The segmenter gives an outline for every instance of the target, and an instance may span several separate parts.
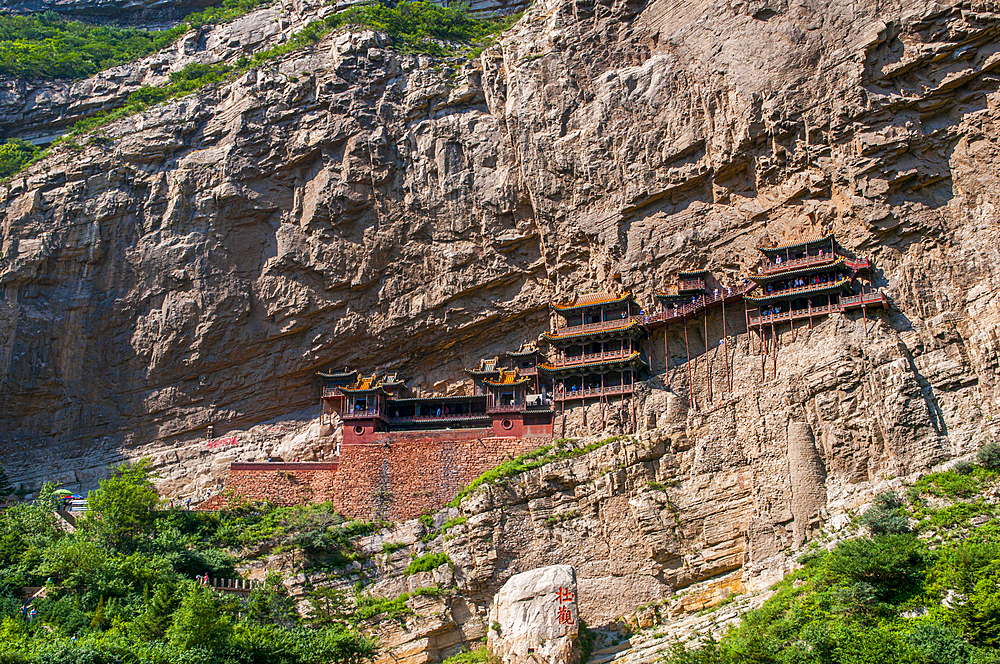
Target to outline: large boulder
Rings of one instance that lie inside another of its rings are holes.
[[[576,646],[578,631],[577,588],[575,570],[571,565],[553,565],[518,574],[510,578],[494,598],[491,608],[487,645],[490,653],[505,664],[574,664],[579,661],[579,650]]]

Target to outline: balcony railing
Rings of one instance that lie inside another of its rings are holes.
[[[812,307],[811,309],[807,308],[760,316],[751,316],[750,321],[751,326],[796,320],[833,313],[841,313],[848,309],[859,307],[863,305],[885,305],[887,300],[884,294],[880,289],[872,292],[851,296],[842,296],[838,303]]]
[[[795,295],[797,294],[826,289],[835,286],[840,282],[847,283],[847,277],[839,280],[828,280],[824,282],[807,284],[802,286],[784,289],[772,289],[772,291],[765,291],[760,295],[754,295],[754,297],[769,297]]]
[[[324,387],[322,394],[323,398],[338,397],[342,396],[342,394],[338,388]]]
[[[882,304],[886,302],[886,297],[882,291],[879,289],[874,291],[853,296],[842,297],[840,301],[844,307],[860,306],[863,304]]]
[[[352,410],[343,412],[340,416],[342,420],[353,419],[369,419],[381,416],[381,411],[378,409],[363,409],[359,410]]]
[[[464,421],[489,419],[489,415],[485,413],[444,414],[443,412],[441,416],[434,415],[416,416],[394,416],[387,418],[387,422],[399,424],[428,422],[439,421]]]
[[[553,398],[556,400],[561,400],[594,396],[623,394],[634,392],[632,385],[615,385],[613,386],[596,387],[577,389],[566,389],[564,390],[556,389]]]
[[[695,291],[697,290],[704,291],[705,287],[705,283],[703,279],[689,279],[687,280],[680,280],[678,283],[678,287],[679,291]]]
[[[598,361],[623,359],[632,355],[634,351],[628,350],[617,350],[595,353],[588,353],[579,356],[560,358],[553,362],[553,366],[562,367],[573,366]]]
[[[814,265],[818,265],[834,261],[841,257],[839,254],[831,253],[825,253],[821,255],[808,256],[796,259],[784,260],[779,264],[769,263],[763,266],[762,274],[768,274],[778,273],[794,269]]]
[[[522,412],[525,408],[525,404],[498,404],[487,407],[488,412]]]
[[[645,317],[626,317],[626,318],[610,320],[573,326],[569,326],[555,329],[554,332],[561,336],[567,336],[598,331],[613,330],[627,327],[634,319],[642,323]]]

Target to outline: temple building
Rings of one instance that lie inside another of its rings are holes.
[[[449,438],[476,437],[518,437],[526,435],[551,435],[552,402],[549,396],[531,391],[538,378],[534,361],[537,351],[515,355],[519,362],[531,361],[532,365],[523,376],[519,367],[507,368],[501,366],[498,358],[481,360],[478,368],[465,370],[474,380],[473,393],[469,395],[447,396],[438,395],[416,396],[405,394],[405,384],[395,374],[362,376],[355,371],[318,374],[323,382],[321,422],[332,425],[335,413],[344,424],[343,445],[367,444],[384,442],[388,434],[403,432],[424,433],[433,438],[435,433],[448,432]]]
[[[640,348],[642,339],[646,337],[645,316],[629,292],[618,295],[602,292],[576,296],[570,303],[550,304],[551,308],[564,322],[541,336],[549,343],[551,350],[548,361],[538,365],[541,372],[553,380],[553,398],[565,406],[567,401],[591,399],[603,399],[613,396],[632,395],[635,381],[645,378],[649,368]]]
[[[832,233],[821,238],[797,243],[757,248],[763,255],[762,263],[749,278],[756,286],[745,295],[748,306],[747,321],[748,329],[759,329],[763,326],[806,319],[860,308],[865,316],[867,309],[886,307],[888,302],[881,290],[872,287],[871,265],[868,259],[852,257],[838,245]]]

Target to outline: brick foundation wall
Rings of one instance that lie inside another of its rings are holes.
[[[406,520],[439,508],[451,501],[458,492],[485,471],[523,453],[548,443],[549,436],[499,438],[490,436],[491,430],[475,430],[483,437],[471,439],[459,437],[470,432],[418,432],[379,434],[381,442],[361,445],[343,445],[337,463],[235,463],[231,465],[225,491],[255,501],[268,501],[280,506],[331,501],[343,516],[367,520],[377,519]],[[199,506],[206,509],[224,508],[222,496],[213,496],[215,504]]]
[[[548,437],[500,438],[493,437],[470,440],[443,440],[427,436],[425,431],[423,440],[412,434],[407,434],[404,441],[398,439],[384,444],[342,446],[339,459],[340,467],[334,482],[334,502],[343,514],[365,520],[380,518],[395,520],[409,519],[441,507],[453,499],[459,491],[484,472],[509,459],[548,443]]]
[[[334,484],[338,469],[338,463],[235,463],[230,466],[229,474],[226,482],[226,493],[231,491],[234,496],[242,496],[254,501],[268,501],[277,505],[291,505],[314,502],[323,502],[334,499]]]

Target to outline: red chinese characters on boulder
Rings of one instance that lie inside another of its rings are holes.
[[[571,607],[575,600],[575,595],[569,588],[561,587],[557,591],[557,597],[559,601],[559,608],[557,614],[557,620],[559,624],[571,625],[575,624],[575,618]]]

